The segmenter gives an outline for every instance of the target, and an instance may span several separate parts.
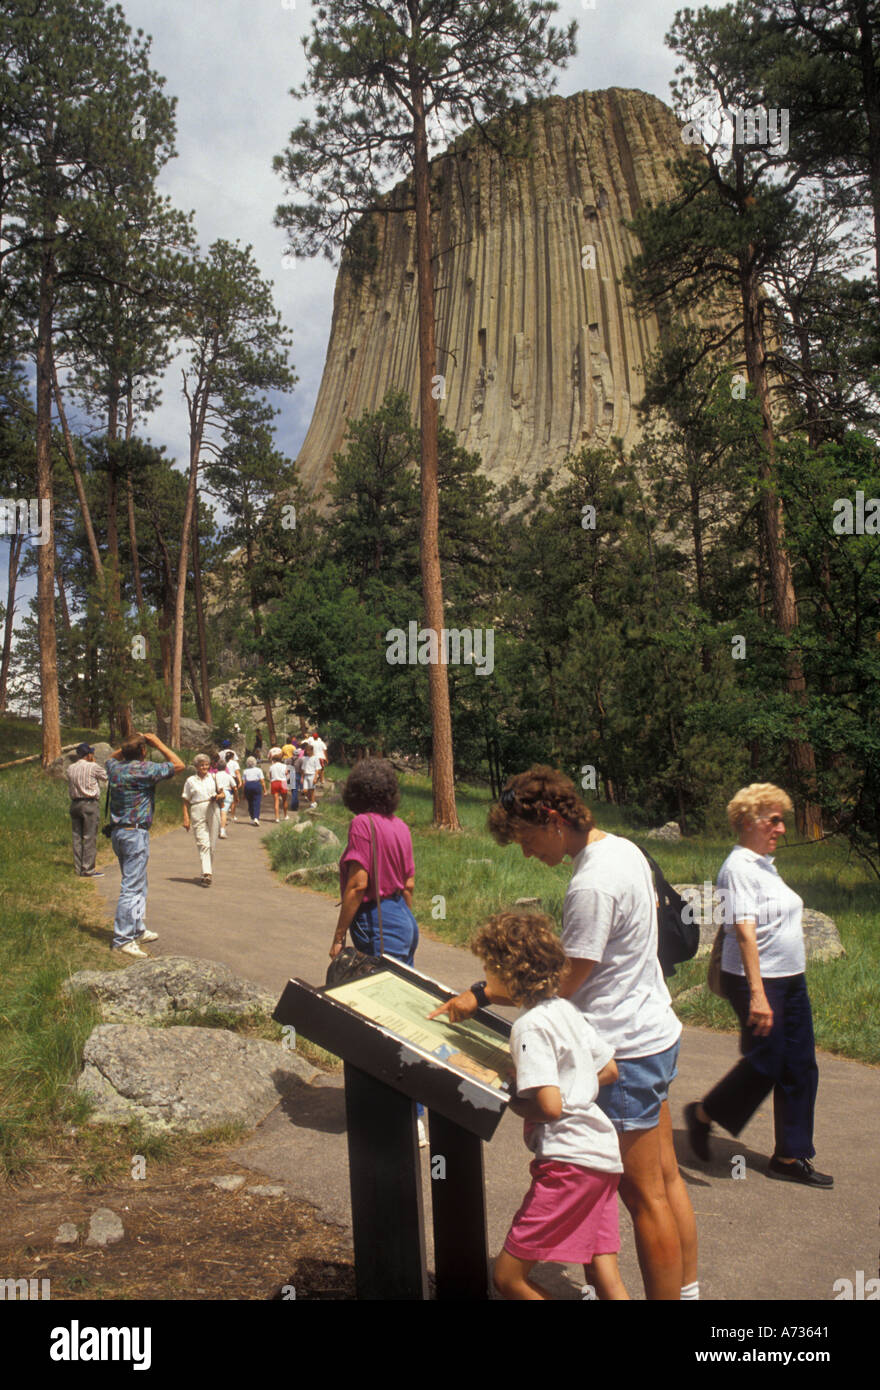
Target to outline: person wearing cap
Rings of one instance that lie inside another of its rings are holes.
[[[75,871],[78,876],[98,877],[103,875],[95,866],[100,810],[101,784],[108,781],[106,770],[95,761],[93,747],[84,742],[78,745],[75,751],[76,761],[72,762],[67,772],[73,840],[73,854]]]

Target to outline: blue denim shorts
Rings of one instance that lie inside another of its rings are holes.
[[[664,1052],[641,1058],[617,1060],[618,1080],[599,1089],[596,1102],[618,1131],[647,1130],[658,1126],[661,1103],[667,1099],[670,1084],[677,1074],[677,1066],[680,1044],[679,1040]]]

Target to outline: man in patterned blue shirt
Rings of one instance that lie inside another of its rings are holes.
[[[146,957],[147,953],[141,949],[141,943],[157,939],[157,934],[146,930],[147,863],[149,858],[149,833],[153,818],[156,783],[184,771],[184,763],[152,733],[132,735],[107,761],[105,766],[110,792],[111,843],[120,864],[122,880],[115,918],[112,948],[133,956]],[[164,764],[146,760],[147,744],[155,748],[169,760]]]

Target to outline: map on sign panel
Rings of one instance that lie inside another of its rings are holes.
[[[452,1025],[444,1015],[432,1020],[426,1016],[442,1002],[434,995],[391,973],[383,972],[324,991],[327,996],[343,1003],[389,1032],[428,1053],[435,1058],[495,1089],[502,1089],[513,1068],[507,1044],[500,1036],[478,1022],[468,1021]]]

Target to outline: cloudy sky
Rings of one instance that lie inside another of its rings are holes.
[[[283,152],[293,125],[310,111],[288,93],[305,79],[306,65],[300,39],[310,31],[313,8],[308,0],[204,0],[122,0],[127,22],[153,36],[152,66],[168,80],[166,90],[177,97],[178,157],[165,168],[160,187],[183,209],[193,209],[202,250],[220,237],[251,245],[262,274],[274,282],[277,307],[294,338],[291,361],[300,380],[291,395],[279,397],[278,445],[294,458],[308,428],[321,377],[330,328],[335,268],[322,257],[287,269],[282,263],[285,235],[273,226],[274,209],[284,198],[284,185],[271,168],[273,155]],[[558,28],[578,20],[578,54],[560,74],[556,90],[562,95],[614,86],[639,88],[667,100],[676,57],[664,44],[664,35],[680,4],[670,0],[588,0],[561,0],[556,18]],[[168,372],[162,407],[149,423],[149,434],[176,459],[186,458],[186,421],[179,393],[179,367]]]

